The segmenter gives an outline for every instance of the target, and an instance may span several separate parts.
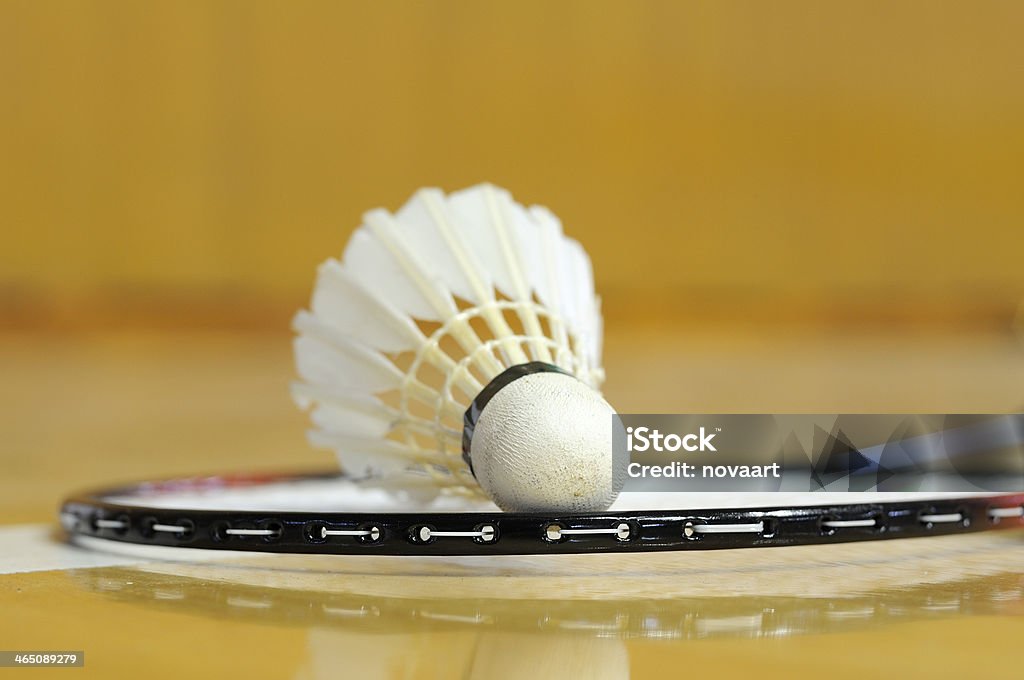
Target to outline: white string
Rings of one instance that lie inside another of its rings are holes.
[[[427,541],[435,537],[459,537],[478,538],[484,541],[492,541],[496,536],[496,530],[494,526],[490,525],[485,525],[480,530],[466,531],[441,531],[433,530],[426,526],[420,527],[416,533],[421,541]]]
[[[867,527],[875,527],[878,521],[872,517],[867,519],[851,520],[830,520],[822,522],[822,526],[829,528],[844,528]]]
[[[371,536],[373,532],[371,529],[361,530],[334,530],[324,527],[321,531],[321,537],[326,538],[330,536],[347,536],[360,537]]]
[[[151,526],[152,531],[174,533],[178,533],[182,534],[187,532],[187,528],[183,526],[177,525],[154,524]]]
[[[96,519],[95,524],[96,528],[103,529],[122,529],[127,527],[127,522],[120,520]]]
[[[764,522],[758,522],[756,523],[718,524],[711,525],[709,524],[687,524],[687,528],[692,529],[693,533],[702,534],[743,533],[762,533],[764,530]]]
[[[609,528],[573,529],[566,529],[557,524],[552,524],[545,528],[545,535],[548,540],[553,541],[557,541],[567,535],[613,535],[623,541],[628,540],[631,536],[632,530],[629,523],[621,522],[614,527]]]
[[[963,520],[963,515],[960,513],[948,513],[944,514],[929,514],[921,515],[919,518],[921,522],[930,523],[955,523]]]

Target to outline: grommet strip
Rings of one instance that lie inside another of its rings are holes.
[[[407,513],[319,512],[218,511],[146,505],[160,487],[175,491],[189,488],[187,479],[92,493],[65,501],[59,514],[62,525],[69,534],[106,540],[172,547],[290,553],[426,555],[563,554],[574,553],[720,549],[819,544],[957,534],[1021,527],[1021,521],[999,521],[1024,517],[1024,494],[991,494],[958,498],[953,502],[938,498],[872,503],[790,506],[564,514],[480,512]],[[265,484],[341,477],[335,474],[260,476],[257,482],[243,477],[242,485]],[[141,496],[138,506],[130,502],[132,495]]]

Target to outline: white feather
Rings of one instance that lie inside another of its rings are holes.
[[[315,446],[342,451],[341,463],[347,472],[354,475],[371,475],[400,473],[416,463],[423,462],[429,457],[420,455],[399,443],[384,439],[343,434],[322,430],[314,430],[309,433],[309,442]]]
[[[332,259],[320,266],[310,310],[301,312],[294,319],[296,360],[301,381],[293,385],[293,396],[302,408],[313,407],[311,442],[336,450],[344,467],[352,472],[389,476],[405,470],[440,487],[474,485],[460,453],[461,418],[470,401],[496,375],[511,365],[533,360],[555,362],[592,387],[599,387],[601,322],[589,258],[578,243],[564,236],[560,221],[545,208],[520,206],[504,189],[485,184],[445,195],[437,189],[420,189],[394,216],[380,209],[365,213],[363,225],[354,232],[340,262]]]
[[[411,200],[395,214],[396,231],[407,245],[424,260],[431,263],[431,275],[453,294],[476,305],[481,305],[493,300],[493,284],[490,273],[476,258],[476,254],[467,248],[467,244],[460,241],[458,231],[450,214],[443,194],[438,189],[420,189]]]
[[[343,257],[343,264],[353,278],[373,287],[377,295],[410,317],[427,320],[440,320],[449,316],[457,311],[454,303],[436,278],[428,275],[425,267],[414,252],[403,246],[401,238],[396,232],[393,218],[381,209],[367,213],[364,217],[366,226],[359,229],[352,235]]]
[[[316,317],[306,312],[300,312],[294,322],[294,328],[301,333],[294,343],[300,377],[312,383],[326,383],[343,387],[355,394],[371,394],[400,388],[403,378],[402,372],[383,355],[372,347],[336,333]]]
[[[453,193],[449,197],[448,203],[454,226],[459,238],[465,246],[479,258],[481,265],[492,278],[493,285],[503,294],[513,300],[526,301],[531,296],[522,258],[524,250],[519,227],[509,222],[505,214],[506,206],[511,200],[507,192],[488,185],[483,185]]]
[[[328,402],[319,404],[311,415],[311,422],[324,431],[343,432],[362,437],[375,438],[383,438],[391,431],[398,419],[385,411],[362,407],[358,404],[342,404]]]
[[[360,338],[363,343],[385,352],[413,351],[424,343],[423,335],[409,317],[380,297],[376,296],[355,278],[350,270],[343,268],[340,262],[331,258],[320,266],[311,305],[312,312],[321,322],[343,335]]]

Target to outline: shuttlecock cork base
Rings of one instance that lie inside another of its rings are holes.
[[[487,184],[446,195],[435,189],[422,189],[394,215],[382,210],[368,211],[339,260],[330,259],[320,267],[310,309],[295,316],[295,356],[301,380],[292,389],[299,406],[312,409],[312,443],[334,449],[345,471],[394,490],[487,497],[508,511],[601,511],[614,501],[624,477],[614,464],[612,453],[613,410],[599,394],[602,323],[588,256],[577,242],[564,236],[558,219],[544,208],[519,206],[507,192]]]
[[[531,362],[508,369],[491,381],[466,412],[463,433],[463,456],[483,490],[501,509],[523,511],[566,510],[576,512],[599,511],[609,508],[622,487],[624,478],[614,464],[611,431],[615,411],[598,393],[558,367],[541,362]]]

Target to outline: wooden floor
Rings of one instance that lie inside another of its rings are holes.
[[[229,470],[328,466],[334,458],[304,443],[305,417],[292,406],[286,390],[292,373],[289,337],[277,334],[140,332],[0,335],[0,433],[0,649],[80,649],[86,652],[85,674],[94,677],[257,676],[299,678],[569,678],[722,677],[727,678],[1000,677],[1019,665],[1019,644],[1024,632],[1024,535],[1017,531],[864,545],[622,557],[592,556],[492,560],[263,557],[179,562],[152,555],[103,556],[64,545],[52,525],[59,498],[78,488],[137,478]],[[1024,346],[1009,334],[965,334],[939,330],[887,331],[738,329],[708,333],[679,328],[614,330],[606,340],[607,397],[622,412],[1013,412],[1024,406]]]

